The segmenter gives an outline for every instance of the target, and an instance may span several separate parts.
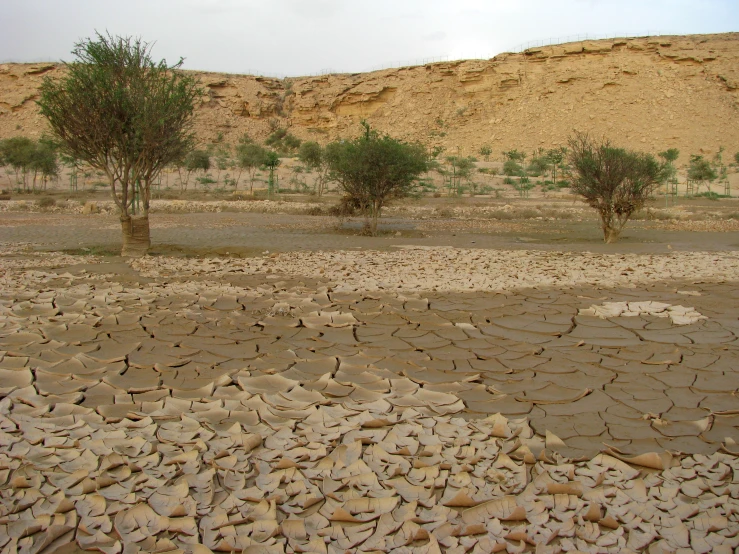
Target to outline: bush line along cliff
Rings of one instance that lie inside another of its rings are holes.
[[[450,154],[475,154],[483,144],[492,147],[495,156],[512,148],[531,150],[563,145],[574,129],[607,136],[623,146],[654,152],[674,146],[682,151],[681,162],[686,162],[689,153],[714,153],[722,144],[731,152],[739,148],[739,33],[708,35],[670,36],[578,42],[530,49],[522,53],[503,53],[489,60],[455,61],[361,73],[279,79],[231,74],[197,72],[207,93],[197,110],[196,133],[204,143],[220,136],[232,143],[245,132],[257,140],[263,139],[276,127],[287,128],[299,138],[321,142],[358,135],[363,118],[374,127],[399,138],[442,147]],[[18,135],[39,137],[46,128],[35,103],[42,78],[64,72],[62,64],[1,64],[0,69],[0,139]]]

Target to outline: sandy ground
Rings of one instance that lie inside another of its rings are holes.
[[[419,230],[416,220],[390,220],[388,235],[371,239],[333,230],[323,218],[250,214],[190,214],[163,216],[154,224],[155,256],[135,261],[87,254],[114,245],[118,231],[113,217],[5,214],[0,219],[0,500],[0,545],[5,551],[202,552],[476,552],[571,551],[730,552],[739,546],[739,415],[738,388],[739,243],[734,233],[689,233],[636,225],[615,248],[597,243],[597,231],[576,222],[560,222],[557,234],[538,223],[507,222],[499,231]]]

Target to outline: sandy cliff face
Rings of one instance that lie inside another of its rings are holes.
[[[689,153],[716,151],[721,144],[731,153],[739,149],[739,33],[608,40],[574,43],[532,49],[520,54],[501,54],[492,59],[450,62],[385,70],[369,73],[283,79],[198,72],[207,93],[197,111],[197,134],[206,142],[221,134],[231,142],[245,132],[258,139],[266,137],[274,125],[289,127],[296,136],[321,142],[357,135],[361,119],[369,120],[373,126],[401,138],[443,147],[450,153],[473,154],[483,145],[491,145],[495,156],[510,148],[530,150],[564,144],[573,128],[605,135],[624,145],[654,152],[671,146],[681,149],[683,162]],[[18,134],[41,135],[45,126],[36,109],[37,88],[44,76],[57,77],[64,69],[53,64],[0,64],[0,138]]]

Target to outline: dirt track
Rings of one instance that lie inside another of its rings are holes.
[[[450,246],[458,248],[559,250],[581,252],[662,254],[674,250],[703,251],[739,251],[739,232],[707,233],[665,229],[661,223],[633,221],[626,229],[621,241],[614,245],[604,245],[600,231],[594,221],[565,221],[517,220],[509,221],[436,219],[432,221],[398,218],[384,218],[381,237],[360,236],[361,219],[348,220],[337,232],[337,220],[331,217],[246,213],[187,213],[183,214],[155,214],[151,216],[153,254],[234,255],[254,256],[269,251],[366,249],[383,250],[400,245],[435,246]],[[83,248],[95,248],[115,253],[120,244],[120,227],[116,217],[101,215],[86,216],[37,213],[4,213],[0,219],[0,242],[32,243],[43,249],[56,250],[73,250]]]

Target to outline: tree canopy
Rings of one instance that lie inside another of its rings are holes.
[[[315,188],[316,194],[320,197],[326,191],[329,180],[329,167],[325,150],[321,145],[313,141],[306,141],[301,144],[298,154],[299,159],[306,166],[317,173],[315,184]]]
[[[587,204],[597,210],[601,218],[605,243],[616,242],[624,226],[633,213],[642,207],[664,178],[664,166],[658,163],[652,155],[616,147],[606,139],[595,141],[586,134],[576,133],[569,141],[569,158],[572,168],[573,179],[571,187],[572,192],[581,195]]]
[[[50,178],[58,175],[59,164],[56,144],[44,136],[37,141],[24,136],[17,136],[0,141],[0,166],[8,165],[13,169],[16,179],[16,185],[28,188],[28,177],[30,173],[33,177],[32,189],[36,190],[36,182],[39,175],[43,178],[44,183]]]
[[[710,161],[706,159],[701,155],[691,155],[687,175],[688,179],[696,181],[700,183],[709,183],[716,180],[718,177],[718,173]]]
[[[449,179],[448,183],[450,195],[457,195],[461,194],[462,190],[461,184],[463,179],[469,182],[476,168],[474,158],[461,156],[449,156],[445,158],[449,166],[449,169],[444,169],[442,175]]]
[[[367,218],[369,231],[376,235],[378,221],[383,206],[392,199],[408,195],[414,188],[418,177],[428,169],[428,154],[421,144],[403,142],[386,135],[382,135],[370,128],[369,124],[362,122],[366,132],[354,140],[334,142],[326,146],[325,155],[333,175],[346,196],[363,211]]]
[[[264,166],[267,155],[267,151],[264,147],[253,142],[243,140],[236,147],[237,166],[248,171],[250,178],[250,190],[253,195],[253,189],[254,181],[257,169]]]
[[[197,80],[192,76],[178,71],[183,60],[173,65],[152,61],[150,44],[130,37],[115,37],[98,33],[94,39],[86,39],[76,44],[72,52],[76,60],[66,64],[66,73],[59,79],[44,78],[38,103],[42,115],[46,117],[63,153],[104,172],[108,178],[114,200],[120,211],[123,236],[123,255],[141,255],[149,249],[148,213],[149,185],[166,165],[184,157],[194,144],[192,121],[195,102],[202,93]],[[134,222],[131,217],[136,197],[143,201],[143,219]]]

